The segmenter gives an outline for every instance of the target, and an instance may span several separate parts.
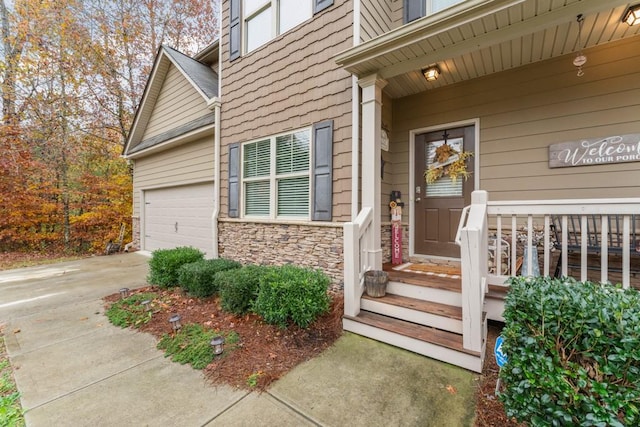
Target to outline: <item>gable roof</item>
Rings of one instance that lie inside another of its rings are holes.
[[[140,103],[136,111],[133,123],[123,151],[125,157],[166,142],[183,134],[194,130],[194,126],[183,126],[177,129],[172,129],[145,141],[141,140],[152,115],[153,110],[168,72],[171,66],[175,67],[202,97],[204,102],[208,103],[218,96],[218,74],[206,64],[190,57],[172,48],[165,46],[161,46],[156,57]],[[193,125],[200,126],[211,125],[210,120],[206,123],[199,121],[194,121]]]

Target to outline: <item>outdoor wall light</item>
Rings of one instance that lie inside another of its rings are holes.
[[[169,318],[169,321],[171,325],[174,332],[178,331],[181,327],[181,322],[180,324],[181,317],[179,314],[175,314]]]
[[[128,297],[129,295],[129,288],[121,288],[119,291],[121,299],[124,299]]]
[[[640,24],[640,4],[629,7],[623,16],[622,21],[626,23],[630,26],[637,25],[635,24]]]
[[[146,312],[150,312],[152,308],[151,307],[151,300],[145,300],[141,302],[141,304]]]
[[[438,66],[434,65],[422,70],[422,72],[427,81],[436,81],[438,78],[440,74],[440,70]]]
[[[210,344],[212,348],[215,355],[219,355],[219,354],[223,353],[223,346],[225,341],[224,337],[220,336],[216,336],[211,340]]]

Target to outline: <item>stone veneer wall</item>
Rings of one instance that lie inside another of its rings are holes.
[[[140,235],[141,231],[140,228],[141,226],[140,221],[140,217],[136,216],[132,216],[132,238],[133,246],[132,244],[133,249],[138,250],[142,249],[141,248],[141,244]],[[130,243],[128,242],[124,242],[124,244]]]
[[[391,222],[386,222],[382,223],[381,230],[381,237],[382,241],[381,244],[383,259],[383,263],[391,263]],[[408,224],[402,222],[402,252],[403,262],[408,262],[409,258],[409,230]]]
[[[240,222],[233,220],[220,220],[218,225],[219,239],[219,256],[225,258],[236,260],[244,264],[253,264],[276,265],[293,264],[301,266],[320,269],[330,276],[334,287],[342,287],[344,274],[343,269],[343,229],[341,224],[324,225],[281,223],[253,222]]]

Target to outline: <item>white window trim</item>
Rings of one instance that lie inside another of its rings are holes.
[[[311,5],[311,16],[306,20],[286,31],[280,34],[278,33],[280,14],[280,0],[266,0],[262,6],[258,8],[250,14],[245,16],[243,10],[241,14],[242,36],[242,46],[243,54],[247,54],[258,50],[269,43],[277,37],[290,31],[313,17],[313,0],[301,0],[304,1],[308,1]],[[271,33],[269,41],[268,41],[257,47],[251,50],[248,49],[248,39],[249,35],[248,26],[248,22],[268,8],[272,8],[271,17]],[[243,6],[244,4],[244,0],[240,0]]]
[[[241,218],[254,219],[280,220],[293,221],[311,221],[311,204],[312,190],[311,186],[313,158],[313,140],[312,127],[305,127],[247,141],[241,144],[240,159],[240,204]],[[276,175],[276,149],[277,148],[276,139],[281,136],[293,134],[299,132],[308,132],[309,138],[309,160],[308,167],[306,171]],[[307,196],[308,208],[308,215],[297,217],[291,216],[277,216],[277,184],[279,180],[296,177],[309,177],[309,191]],[[247,145],[265,140],[269,140],[270,144],[270,171],[269,176],[252,177],[244,178],[245,164],[244,160],[245,148]],[[246,214],[246,196],[245,183],[250,182],[269,181],[269,216]]]

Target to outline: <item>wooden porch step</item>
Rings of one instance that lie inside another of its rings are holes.
[[[399,347],[439,360],[481,373],[484,356],[484,347],[482,352],[471,351],[464,348],[461,334],[454,333],[362,310],[357,317],[343,316],[343,325],[345,330],[349,331]],[[482,342],[487,341],[485,335]]]
[[[389,281],[404,283],[412,285],[440,289],[453,292],[461,292],[461,282],[460,278],[442,277],[435,275],[427,275],[418,273],[402,271],[398,271],[388,268],[390,269],[385,269],[388,275]]]
[[[419,299],[387,293],[384,297],[375,298],[363,294],[361,301],[361,308],[368,311],[426,326],[429,326],[455,333],[462,333],[462,309],[460,307]]]
[[[383,297],[371,297],[363,293],[362,299],[373,301],[378,301],[383,303],[414,310],[426,313],[430,313],[449,318],[458,320],[462,320],[462,311],[461,307],[452,306],[435,302],[418,299],[392,294],[387,294]]]

